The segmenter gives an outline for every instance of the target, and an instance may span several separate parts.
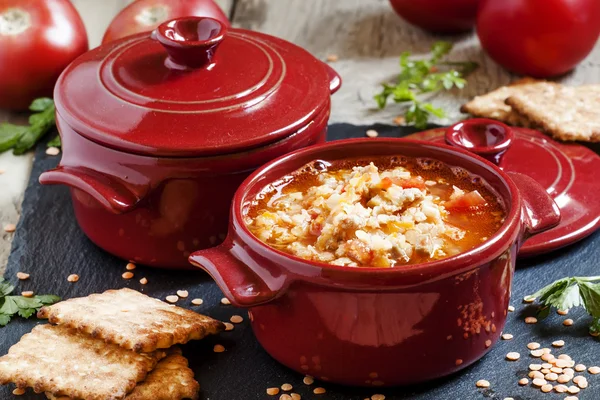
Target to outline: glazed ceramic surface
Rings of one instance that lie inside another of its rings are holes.
[[[490,163],[463,150],[424,142],[394,139],[352,139],[317,146],[292,153],[262,167],[244,182],[234,197],[228,236],[221,246],[193,253],[189,261],[209,272],[234,305],[248,307],[253,329],[261,345],[277,360],[300,373],[312,375],[322,380],[354,385],[373,386],[408,384],[440,377],[464,368],[484,355],[499,336],[505,323],[516,254],[524,239],[556,225],[560,218],[557,207],[543,189],[529,178],[520,174],[507,175]],[[447,259],[397,268],[364,268],[342,267],[306,261],[268,247],[253,236],[243,222],[243,214],[249,203],[264,186],[316,159],[330,161],[353,157],[400,155],[431,158],[462,167],[488,181],[504,202],[507,212],[506,222],[495,235],[477,248]]]
[[[600,191],[600,181],[597,176],[597,171],[600,171],[600,157],[593,151],[579,144],[557,142],[538,131],[524,128],[507,128],[511,130],[512,141],[507,146],[501,156],[500,168],[508,172],[518,172],[529,176],[543,186],[559,207],[561,212],[561,221],[558,226],[527,240],[519,251],[519,256],[531,256],[550,252],[580,240],[600,228],[600,203],[597,196]],[[440,143],[449,142],[445,129],[435,129],[410,135],[409,138]],[[484,157],[491,159],[478,149],[469,149]],[[467,126],[478,119],[463,121]],[[503,124],[493,122],[498,126]]]
[[[152,266],[190,268],[187,258],[192,251],[220,243],[225,236],[231,199],[239,184],[257,167],[288,152],[325,141],[331,94],[340,87],[340,78],[332,69],[300,48],[277,38],[253,32],[226,28],[215,19],[194,17],[174,20],[161,25],[153,34],[140,34],[95,49],[76,60],[62,75],[56,88],[57,123],[63,143],[63,157],[58,168],[41,175],[42,184],[63,184],[71,187],[75,213],[82,230],[99,246],[121,258]]]

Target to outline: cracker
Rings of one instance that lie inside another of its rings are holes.
[[[461,112],[470,114],[477,117],[484,118],[492,118],[512,125],[521,126],[528,126],[527,119],[523,118],[512,110],[510,106],[505,103],[506,99],[515,93],[526,92],[531,90],[535,90],[535,86],[542,84],[548,84],[548,82],[536,80],[532,78],[523,78],[505,86],[501,87],[486,94],[476,97],[472,100],[461,107]]]
[[[125,288],[118,290],[109,290],[101,294],[93,294],[86,297],[69,299],[41,309],[38,313],[38,318],[47,318],[51,324],[63,325],[77,329],[92,336],[134,351],[147,353],[159,349],[169,348],[175,344],[182,344],[194,339],[201,339],[210,334],[214,334],[224,329],[224,323],[186,309],[164,303],[134,290]]]
[[[173,348],[170,354],[156,365],[155,369],[149,373],[144,381],[138,384],[133,391],[124,400],[179,400],[188,399],[197,400],[199,391],[199,384],[194,378],[193,371],[188,368],[188,362],[186,358],[181,355],[181,351],[177,348]],[[72,400],[68,397],[59,397],[46,392],[47,398],[51,400]]]
[[[29,334],[25,334],[18,343],[11,347],[7,355],[0,358],[0,384],[14,383],[20,388],[32,387],[37,393],[46,392],[75,399],[96,400],[117,400],[122,399],[133,390],[137,382],[142,381],[164,355],[164,350],[148,354],[140,354],[102,341],[63,326],[38,325]]]
[[[573,141],[600,142],[600,85],[590,85],[575,87],[571,87],[556,85],[536,86],[536,90],[520,93],[513,93],[505,102],[517,113],[528,120],[532,125],[557,139],[565,141]]]

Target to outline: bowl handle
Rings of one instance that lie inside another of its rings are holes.
[[[191,254],[189,258],[190,263],[204,270],[214,279],[225,295],[235,306],[244,307],[251,307],[266,303],[276,298],[287,284],[285,276],[281,275],[276,277],[269,273],[269,283],[246,265],[255,263],[243,247],[235,244],[228,237],[221,245],[211,248],[200,250]]]
[[[330,94],[333,94],[339,90],[342,84],[342,80],[341,77],[332,67],[325,63],[323,63],[329,77],[330,82],[329,87],[330,85]]]
[[[126,183],[121,180],[84,167],[60,166],[52,170],[42,173],[39,179],[40,184],[61,184],[78,189],[88,194],[102,205],[105,209],[118,215],[133,210],[146,193],[140,193],[147,190],[142,185],[134,186]]]
[[[523,201],[522,208],[522,212],[525,225],[524,237],[525,239],[536,234],[543,232],[558,225],[561,219],[560,210],[558,206],[542,186],[532,178],[523,174],[515,172],[508,172],[508,174],[519,190]]]

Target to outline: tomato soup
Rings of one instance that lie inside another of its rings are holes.
[[[341,266],[394,268],[446,258],[472,249],[488,239],[498,230],[505,218],[504,205],[487,182],[463,169],[430,159],[395,156],[372,160],[354,159],[332,162],[317,160],[267,186],[245,210],[245,223],[256,237],[271,247],[304,259]]]

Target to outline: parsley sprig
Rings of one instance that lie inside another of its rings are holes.
[[[0,124],[0,153],[12,149],[15,155],[19,155],[23,154],[35,146],[36,143],[50,130],[55,126],[55,106],[53,100],[49,98],[38,98],[30,105],[30,110],[36,112],[29,117],[29,126],[24,126],[7,123]],[[60,140],[58,136],[51,141],[53,146],[60,146]]]
[[[436,108],[432,104],[420,100],[418,96],[425,93],[451,89],[455,87],[462,90],[466,84],[464,77],[475,70],[479,65],[474,62],[450,62],[441,60],[452,50],[453,44],[448,42],[440,41],[433,44],[431,48],[431,55],[430,59],[416,60],[410,60],[410,52],[401,53],[400,60],[401,71],[396,84],[384,83],[382,92],[374,96],[379,108],[385,108],[388,98],[392,98],[394,102],[407,104],[408,108],[404,116],[406,123],[413,123],[418,129],[425,129],[431,115],[442,119],[446,113],[440,108]]]
[[[18,315],[24,318],[29,318],[37,312],[43,305],[51,305],[61,300],[58,296],[50,295],[39,295],[29,298],[21,296],[9,295],[14,291],[14,286],[7,282],[0,276],[0,326],[6,326],[15,315]]]
[[[543,318],[548,315],[551,307],[564,310],[570,309],[574,307],[582,306],[594,318],[589,329],[591,334],[595,336],[600,335],[600,283],[594,283],[600,280],[600,276],[594,276],[592,277],[569,277],[558,280],[530,295],[525,299],[536,299],[544,305],[537,316]]]

